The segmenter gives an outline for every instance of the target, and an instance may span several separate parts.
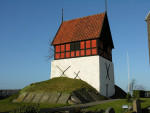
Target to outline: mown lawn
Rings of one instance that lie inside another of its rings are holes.
[[[114,108],[116,113],[122,113],[123,109],[122,108],[123,105],[129,105],[133,106],[133,103],[132,102],[128,102],[124,99],[120,100],[119,100],[112,102],[106,103],[94,106],[87,108],[87,109],[91,111],[95,111],[99,109],[106,110],[106,109],[112,107],[110,108]],[[143,110],[148,108],[150,105],[150,98],[143,98],[139,99],[142,100],[141,105],[141,107]]]
[[[132,102],[129,102],[129,103],[125,101],[127,100],[123,99],[122,100],[118,100],[113,102],[110,102],[102,104],[87,108],[87,109],[91,111],[95,111],[99,109],[105,110],[110,107],[114,108],[116,113],[122,113],[122,105],[131,105],[132,107]],[[9,97],[9,98],[1,100],[0,101],[0,112],[5,112],[10,111],[25,105],[27,106],[28,105],[38,105],[33,103],[28,104],[30,103],[12,103],[11,100],[15,97]],[[50,108],[59,107],[66,106],[69,104],[39,104],[40,105],[40,109],[46,108]],[[150,105],[150,98],[142,98],[141,107],[143,109],[147,109]]]

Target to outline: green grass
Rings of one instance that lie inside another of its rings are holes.
[[[18,93],[14,95],[9,97],[10,98],[8,98],[1,100],[0,101],[0,112],[6,112],[11,111],[20,107],[25,106],[34,105],[38,105],[35,103],[13,103],[12,100],[18,97],[19,93]],[[40,104],[39,105],[40,109],[47,108],[62,107],[63,106],[70,105],[68,104],[50,104],[42,103]]]
[[[122,105],[132,105],[132,102],[128,103],[125,99],[121,99],[123,100],[119,100],[112,102],[110,102],[94,106],[87,108],[87,109],[91,111],[95,111],[99,109],[105,110],[110,107],[114,108],[116,113],[122,113]],[[4,112],[11,111],[22,106],[27,105],[25,106],[32,105],[38,105],[34,103],[12,103],[11,101],[15,98],[17,98],[18,94],[16,94],[6,99],[0,100],[0,112]],[[41,103],[43,104],[38,104],[40,105],[40,109],[47,108],[61,107],[69,105],[70,104],[53,104]],[[142,98],[141,101],[142,99],[141,108],[143,109],[147,109],[150,105],[150,98]]]
[[[128,102],[124,99],[120,99],[122,100],[113,101],[115,102],[110,102],[98,105],[87,108],[87,109],[91,111],[95,111],[99,109],[106,110],[106,109],[112,107],[110,108],[114,108],[116,113],[122,113],[122,105],[129,105],[133,106],[133,103],[132,102]],[[141,108],[143,109],[147,109],[150,105],[150,98],[141,98],[142,102],[141,103]]]
[[[73,91],[84,88],[88,90],[92,90],[97,91],[94,88],[87,83],[81,80],[77,79],[73,79],[65,77],[55,77],[57,78],[53,78],[49,80],[44,81],[31,84],[27,86],[20,91],[21,93],[24,92],[56,92],[71,93]]]

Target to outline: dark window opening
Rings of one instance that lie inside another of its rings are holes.
[[[80,42],[73,42],[75,43],[71,43],[70,46],[70,50],[73,51],[80,50]]]

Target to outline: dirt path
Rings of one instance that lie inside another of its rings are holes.
[[[119,100],[121,99],[113,99],[111,100],[107,100],[99,101],[88,103],[75,105],[62,107],[56,108],[52,108],[44,109],[40,110],[40,113],[44,113],[42,112],[46,113],[60,111],[65,111],[70,110],[76,108],[84,108],[96,105],[105,103]]]

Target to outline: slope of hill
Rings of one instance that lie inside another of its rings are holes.
[[[79,79],[73,79],[65,77],[55,77],[57,78],[53,78],[45,81],[34,83],[31,84],[27,86],[20,91],[20,93],[25,92],[56,92],[71,93],[73,91],[78,90],[84,88],[87,90],[91,90],[96,92],[96,89],[92,87],[92,86],[85,82]]]

